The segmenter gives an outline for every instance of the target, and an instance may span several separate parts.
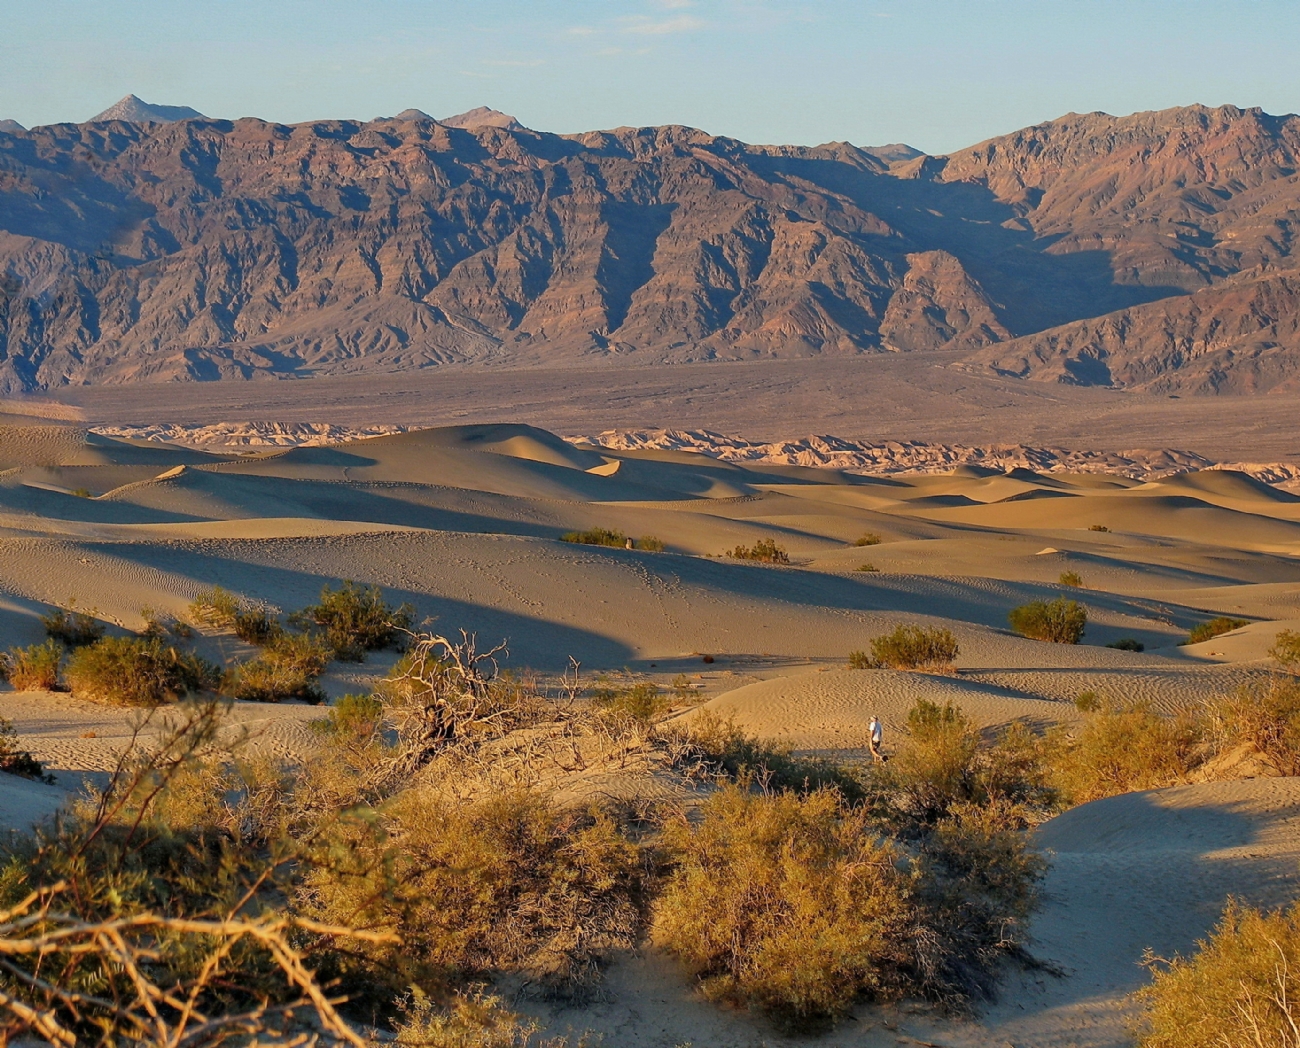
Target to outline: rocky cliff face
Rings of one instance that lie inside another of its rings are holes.
[[[565,137],[532,132],[506,120],[455,128],[418,114],[368,122],[324,121],[290,127],[256,120],[105,121],[0,134],[0,390],[15,391],[81,383],[319,374],[412,368],[452,361],[559,363],[604,359],[648,362],[942,349],[971,351],[969,366],[1052,380],[1206,389],[1269,388],[1289,378],[1287,360],[1300,354],[1291,241],[1300,192],[1294,172],[1300,121],[1224,107],[1127,117],[1071,116],[942,159],[835,144],[814,148],[752,146],[681,127],[625,129]]]

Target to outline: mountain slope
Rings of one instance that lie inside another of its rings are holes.
[[[439,123],[412,109],[390,119],[283,124],[142,116],[0,135],[0,391],[86,383],[352,373],[477,361],[560,364],[594,360],[661,362],[835,353],[968,351],[967,366],[1044,380],[1203,391],[1270,388],[1288,380],[1297,353],[1293,241],[1300,201],[1300,119],[1223,106],[1127,116],[1072,115],[941,158],[903,148],[753,146],[683,127],[625,128],[566,137],[534,132],[485,107]]]
[[[140,123],[164,123],[195,118],[203,118],[203,114],[189,107],[161,105],[147,103],[133,94],[129,94],[107,109],[92,118],[89,122],[124,121]]]

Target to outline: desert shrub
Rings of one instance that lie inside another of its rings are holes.
[[[861,572],[878,572],[879,569],[869,562],[865,562],[853,570]]]
[[[854,546],[861,547],[875,545],[881,543],[882,539],[878,533],[870,532],[866,532],[854,542]]]
[[[864,784],[851,768],[826,758],[797,756],[784,749],[775,748],[748,735],[731,720],[724,720],[712,711],[700,710],[684,725],[674,720],[659,727],[659,737],[668,743],[674,764],[691,777],[726,781],[754,780],[770,788],[803,791],[832,788],[851,803],[865,798]]]
[[[561,535],[561,541],[570,543],[625,548],[627,543],[627,536],[621,531],[596,527],[588,530],[567,532]]]
[[[896,669],[935,669],[950,666],[959,653],[959,647],[953,634],[948,629],[900,625],[890,633],[873,639],[871,643],[871,657],[874,665]]]
[[[755,1006],[791,1026],[806,1026],[843,1013],[862,994],[889,995],[897,988],[896,970],[906,962],[906,930],[909,918],[907,877],[898,869],[899,854],[871,828],[862,814],[846,808],[836,791],[818,790],[803,796],[790,793],[759,795],[732,785],[706,800],[696,825],[682,819],[665,831],[678,862],[655,908],[653,942],[683,962],[708,998]]]
[[[74,496],[84,498],[91,498],[93,493],[87,488],[83,487],[72,489],[71,494]]]
[[[1078,588],[1083,586],[1083,581],[1082,577],[1078,572],[1072,571],[1063,571],[1059,577],[1059,584],[1063,586]]]
[[[124,705],[153,706],[180,699],[217,686],[220,673],[215,666],[195,654],[182,651],[155,638],[111,637],[77,649],[70,656],[65,675],[74,694],[94,700]]]
[[[1249,624],[1248,620],[1224,616],[1220,616],[1206,622],[1198,624],[1190,630],[1188,637],[1183,643],[1187,645],[1201,643],[1215,638],[1221,635],[1243,627]]]
[[[340,824],[339,846],[355,851],[373,875],[347,878],[308,872],[301,893],[302,904],[318,919],[345,920],[353,926],[397,933],[403,945],[377,948],[358,943],[356,960],[341,963],[345,974],[401,990],[411,985],[435,985],[500,972],[520,973],[536,987],[560,994],[583,993],[598,976],[600,958],[609,950],[632,945],[641,927],[641,853],[604,816],[555,810],[543,797],[523,792],[489,793],[467,803],[419,791],[405,791],[385,805],[377,836],[366,823]]]
[[[1087,617],[1085,609],[1075,601],[1058,598],[1050,602],[1034,601],[1016,608],[1009,613],[1009,623],[1013,631],[1027,638],[1057,643],[1078,644],[1085,633]]]
[[[369,741],[375,737],[383,725],[384,707],[381,700],[372,695],[344,694],[328,709],[326,717],[309,722],[312,729],[320,734],[342,741]]]
[[[666,547],[664,542],[660,539],[654,536],[647,535],[637,539],[635,545],[638,550],[653,552],[662,552]]]
[[[785,549],[770,539],[759,539],[751,546],[738,545],[726,555],[735,559],[774,564],[790,564],[790,559]]]
[[[1090,713],[1098,711],[1102,706],[1101,700],[1097,692],[1090,690],[1085,690],[1077,695],[1075,701],[1076,708],[1081,712],[1086,713]]]
[[[235,667],[226,674],[222,689],[231,697],[247,701],[275,702],[296,700],[315,704],[324,700],[324,694],[315,682],[324,671],[333,655],[332,649],[319,639],[303,634],[282,633],[271,641],[259,656]]]
[[[1300,905],[1268,914],[1231,900],[1217,926],[1193,956],[1164,962],[1148,955],[1147,964],[1154,974],[1154,983],[1139,994],[1143,1009],[1142,1048],[1221,1048],[1228,1045],[1261,1048],[1295,1048],[1300,1016]]]
[[[68,647],[77,647],[94,643],[105,635],[105,626],[92,615],[72,609],[60,608],[40,617],[48,637],[61,643]]]
[[[231,628],[235,622],[235,617],[242,607],[242,601],[232,593],[219,586],[214,586],[202,592],[189,604],[188,613],[191,619],[199,625],[217,629]]]
[[[232,625],[236,637],[250,644],[265,645],[274,641],[284,634],[283,628],[276,617],[264,606],[239,607],[234,614]]]
[[[385,603],[379,586],[363,586],[347,580],[336,590],[327,585],[322,588],[319,603],[302,609],[289,617],[292,624],[319,631],[333,650],[336,657],[352,661],[360,661],[366,652],[391,647],[400,642],[404,633],[412,624],[414,610],[408,603],[395,608]]]
[[[1300,686],[1291,679],[1281,679],[1264,686],[1244,687],[1233,696],[1213,704],[1207,711],[1207,718],[1218,731],[1222,744],[1231,745],[1248,742],[1257,748],[1283,776],[1300,775]]]
[[[64,649],[57,641],[50,639],[41,644],[12,648],[3,658],[4,675],[16,690],[54,690],[58,684]]]
[[[601,687],[595,690],[593,698],[598,707],[617,717],[625,717],[642,724],[647,724],[668,710],[670,703],[668,696],[661,694],[659,687],[654,682],[646,681],[625,688]]]
[[[1166,786],[1182,781],[1197,762],[1201,728],[1191,716],[1168,717],[1139,704],[1121,708],[1106,706],[1086,715],[1083,724],[1073,729],[1057,729],[1050,735],[1049,780],[1068,803],[1077,804],[1117,794]]]
[[[875,664],[870,656],[865,652],[860,650],[856,650],[849,653],[848,660],[850,669],[866,669],[875,668]]]
[[[1111,531],[1107,526],[1099,524],[1093,524],[1095,525],[1090,525],[1088,530],[1095,532],[1105,533]]]
[[[53,776],[47,775],[40,761],[27,750],[21,747],[16,729],[8,719],[0,716],[0,772],[53,784],[54,780]]]
[[[564,1039],[534,1040],[537,1023],[525,1020],[507,1008],[499,996],[489,995],[481,987],[457,994],[442,1008],[427,994],[417,987],[397,1002],[403,1018],[396,1024],[394,1043],[415,1048],[531,1048],[564,1048],[569,1043]]]
[[[1282,630],[1276,634],[1275,642],[1268,652],[1269,656],[1274,659],[1285,668],[1290,669],[1300,665],[1300,632],[1288,630]]]
[[[1141,642],[1131,638],[1124,638],[1108,643],[1106,647],[1114,649],[1132,652],[1143,652],[1146,646]]]
[[[138,635],[148,638],[163,638],[169,634],[181,639],[191,639],[194,635],[194,629],[186,622],[166,613],[161,613],[146,605],[139,610],[144,624]]]

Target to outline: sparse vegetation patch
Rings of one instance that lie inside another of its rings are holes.
[[[1187,638],[1182,644],[1187,645],[1201,643],[1215,638],[1221,635],[1243,627],[1249,624],[1248,620],[1224,616],[1220,616],[1206,622],[1199,624],[1191,629]]]
[[[59,608],[48,614],[39,616],[48,636],[68,647],[77,647],[94,643],[105,635],[105,625],[92,615],[84,612],[78,611],[74,608],[68,609]]]
[[[74,694],[88,699],[122,705],[153,706],[174,701],[217,687],[220,674],[215,666],[196,655],[165,644],[157,638],[110,637],[75,650],[69,659],[65,675]]]
[[[873,668],[887,668],[904,670],[919,669],[937,670],[950,667],[960,651],[954,635],[948,629],[905,625],[899,625],[891,633],[872,639],[869,666]]]
[[[1050,602],[1034,601],[1016,608],[1009,613],[1009,623],[1013,631],[1027,638],[1056,643],[1078,644],[1084,635],[1087,621],[1086,611],[1078,602],[1061,597]]]
[[[752,546],[738,545],[726,554],[734,559],[773,564],[789,564],[790,560],[786,550],[772,539],[759,539]]]

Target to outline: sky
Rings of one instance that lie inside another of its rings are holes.
[[[813,144],[844,139],[863,146],[903,141],[931,153],[942,153],[1074,111],[1121,113],[1196,103],[1258,106],[1276,114],[1300,111],[1300,0],[615,0],[363,0],[0,0],[0,116],[27,125],[86,120],[129,92],[155,104],[188,105],[214,117],[255,116],[288,123],[327,118],[371,119],[415,106],[438,118],[488,104],[539,130],[567,133],[626,125],[681,123],[751,142]]]

